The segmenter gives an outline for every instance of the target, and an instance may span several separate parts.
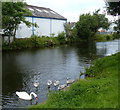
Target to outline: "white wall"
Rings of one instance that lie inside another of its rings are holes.
[[[44,35],[45,36],[49,36],[53,33],[54,33],[56,37],[60,31],[61,32],[64,31],[64,23],[66,23],[66,20],[62,20],[52,19],[44,18],[32,17],[34,18],[30,17],[26,17],[26,20],[31,21],[29,22],[38,23],[36,24],[40,27],[37,28],[33,27],[33,26],[29,28],[23,23],[19,25],[19,27],[16,33],[16,38],[27,38],[31,36],[32,34],[33,36],[33,32],[34,30],[34,34],[40,36]]]
[[[58,33],[65,31],[64,28],[64,23],[66,23],[66,21],[64,20],[60,20],[52,19],[52,33],[55,33],[55,35],[58,35]]]
[[[32,27],[28,28],[30,27],[28,27],[23,23],[21,23],[18,28],[16,32],[16,38],[27,38],[31,36],[32,34]],[[31,22],[32,22],[32,18],[30,17],[26,17],[26,20],[30,21]]]
[[[49,36],[50,34],[50,19],[36,18],[34,18],[34,23],[38,23],[36,24],[40,27],[36,28],[34,26],[35,31],[34,32],[35,35],[42,36],[42,35]]]

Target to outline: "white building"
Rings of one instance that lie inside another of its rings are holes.
[[[53,33],[55,36],[58,35],[59,31],[60,32],[66,31],[64,29],[64,23],[68,22],[67,21],[67,19],[62,16],[54,11],[48,8],[34,6],[28,5],[27,8],[28,9],[32,12],[32,16],[26,17],[26,21],[27,20],[33,23],[38,23],[36,24],[40,27],[36,28],[33,26],[30,27],[30,28],[25,25],[24,23],[20,24],[16,33],[16,38],[27,38],[31,36],[31,35],[46,36],[51,36]]]

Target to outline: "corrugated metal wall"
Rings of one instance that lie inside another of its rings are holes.
[[[38,23],[36,24],[40,27],[36,28],[35,29],[35,33],[33,34],[41,36],[43,35],[47,36],[50,35],[50,19],[34,18],[34,23]]]
[[[16,33],[16,38],[27,38],[34,34],[34,35],[43,36],[41,35],[47,36],[51,36],[51,34],[55,34],[56,37],[60,31],[61,32],[64,31],[64,23],[66,23],[66,20],[50,19],[46,18],[34,17],[26,17],[26,21],[27,20],[33,23],[38,23],[36,24],[40,27],[36,28],[33,26],[29,28],[24,24],[23,23],[21,24],[20,25]]]
[[[67,22],[64,20],[57,20],[53,19],[52,22],[52,33],[55,33],[55,35],[59,35],[57,34],[61,32],[66,30],[64,30],[64,24]]]
[[[28,28],[24,23],[21,23],[19,26],[17,31],[16,32],[16,38],[24,38],[28,37],[32,35],[32,27]],[[30,21],[31,22],[32,22],[32,18],[30,17],[26,17],[26,20]]]

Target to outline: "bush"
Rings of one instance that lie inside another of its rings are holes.
[[[120,33],[119,35],[116,31],[115,33],[114,31],[113,36],[115,39],[120,38]]]
[[[113,40],[113,36],[109,34],[103,36],[106,37],[106,40]]]
[[[65,38],[63,33],[58,35],[60,36],[58,37],[53,37],[41,36],[43,37],[37,36],[36,35],[29,37],[31,38],[24,38],[14,39],[16,40],[8,45],[7,43],[3,43],[2,45],[2,49],[4,50],[8,50],[21,49],[28,48],[41,47],[45,47],[49,46],[58,45],[62,42],[63,44],[64,38]]]
[[[62,33],[58,33],[57,39],[59,40],[60,44],[62,44],[66,42],[66,39],[65,32],[60,32]]]
[[[110,40],[110,36],[108,34],[106,37],[106,40]]]
[[[110,34],[96,34],[94,37],[95,40],[100,41],[104,41],[113,40],[114,38],[114,36]]]
[[[30,39],[34,47],[39,47],[40,45],[40,37],[35,35],[33,37],[32,35]]]

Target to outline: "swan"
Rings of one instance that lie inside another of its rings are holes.
[[[74,80],[68,80],[71,79],[67,77],[67,81],[66,82],[68,87],[68,84],[71,84],[76,81]]]
[[[39,75],[41,72],[38,72]]]
[[[37,88],[39,86],[39,82],[35,82],[37,83],[34,83],[34,86]]]
[[[47,81],[48,88],[50,88],[50,85],[52,85],[52,81],[50,80]]]
[[[28,100],[32,100],[32,94],[36,99],[37,101],[38,99],[37,95],[33,92],[30,93],[30,95],[26,92],[20,92],[16,91],[16,93],[20,99]]]
[[[58,91],[59,90],[63,89],[68,86],[65,84],[62,85],[59,85],[58,87]]]
[[[59,85],[59,81],[57,79],[56,81],[55,79],[54,84],[55,87]]]

